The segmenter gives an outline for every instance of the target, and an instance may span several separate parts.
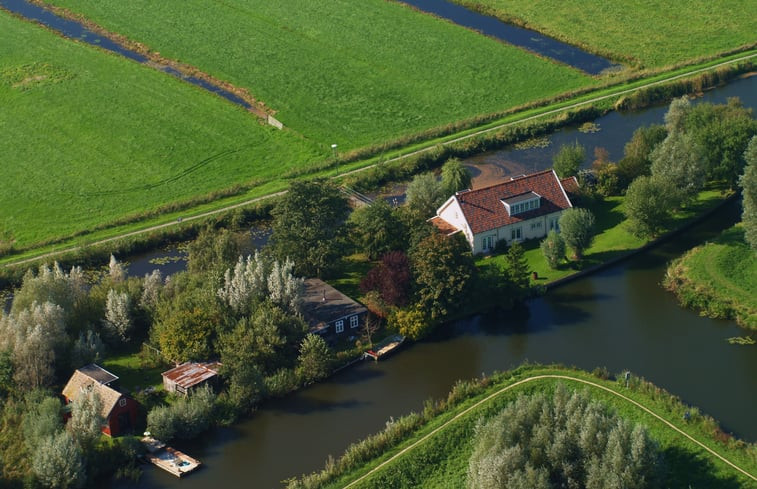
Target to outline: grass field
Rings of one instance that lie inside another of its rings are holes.
[[[714,317],[734,317],[744,326],[757,330],[757,257],[744,240],[744,231],[740,225],[726,231],[715,241],[695,248],[669,266],[667,285],[685,305],[700,310],[706,315]]]
[[[87,229],[172,202],[186,200],[239,183],[279,176],[283,169],[302,166],[325,157],[316,146],[294,134],[262,126],[245,111],[199,89],[136,63],[61,38],[0,11],[0,32],[4,33],[0,49],[0,144],[3,160],[0,170],[0,232],[11,231],[18,247]]]
[[[457,3],[494,12],[499,18],[510,19],[551,36],[622,61],[631,60],[635,64],[645,67],[657,67],[679,63],[702,56],[709,56],[741,46],[757,42],[757,17],[754,13],[756,4],[751,0],[723,0],[716,2],[705,0],[688,0],[684,2],[672,2],[664,0],[631,0],[620,2],[597,0],[567,1],[563,0],[547,0],[536,2],[528,0],[452,0]]]
[[[646,427],[651,437],[659,443],[666,465],[663,487],[697,487],[748,488],[757,487],[757,483],[734,469],[661,421],[630,402],[600,388],[587,385],[573,380],[545,378],[528,382],[500,394],[474,408],[470,412],[451,422],[425,441],[382,467],[378,471],[350,487],[355,488],[384,487],[403,488],[452,488],[465,487],[468,460],[472,452],[473,427],[479,418],[494,415],[520,394],[552,390],[558,381],[569,388],[585,390],[594,399],[607,405],[622,417]],[[625,388],[621,382],[603,381],[584,372],[560,368],[528,367],[518,370],[514,376],[505,375],[495,380],[483,393],[432,419],[407,439],[385,454],[369,461],[323,487],[342,488],[405,447],[409,446],[487,396],[519,380],[538,375],[556,375],[567,376],[598,384],[638,402],[719,454],[752,474],[756,474],[755,447],[734,441],[717,441],[714,436],[715,424],[709,419],[698,414],[698,410],[681,404],[676,399],[652,385],[634,380],[630,389]],[[691,421],[683,422],[683,414],[688,409],[692,414]]]
[[[365,0],[357,3],[347,0],[292,0],[285,2],[230,0],[224,2],[186,1],[179,6],[175,2],[56,0],[47,2],[86,16],[97,24],[142,43],[166,57],[193,65],[219,78],[245,88],[277,112],[276,119],[327,149],[335,142],[341,151],[369,145],[485,113],[490,113],[594,83],[592,79],[571,68],[537,58],[529,53],[386,0]]]

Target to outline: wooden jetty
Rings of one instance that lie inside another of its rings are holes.
[[[376,345],[375,345],[373,349],[369,350],[364,353],[364,358],[371,358],[377,361],[381,358],[389,354],[401,346],[405,339],[404,336],[398,334],[388,337]]]
[[[181,477],[199,468],[201,462],[189,456],[178,450],[167,446],[162,442],[151,437],[147,436],[141,440],[148,450],[148,454],[144,455],[146,460],[160,468],[178,477]]]

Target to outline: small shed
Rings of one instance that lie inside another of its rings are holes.
[[[187,394],[191,389],[208,382],[212,384],[216,381],[221,364],[220,362],[186,362],[176,367],[162,373],[164,387],[166,391],[182,394]]]
[[[117,436],[132,429],[136,422],[138,406],[137,402],[118,389],[117,385],[118,377],[100,366],[95,364],[90,364],[76,370],[62,391],[63,396],[67,405],[75,402],[82,393],[92,390],[97,390],[102,402],[102,409],[101,413],[105,421],[102,427],[102,433],[111,436]]]
[[[305,281],[305,288],[303,302],[303,312],[311,333],[322,335],[327,341],[333,343],[337,338],[355,336],[365,321],[367,310],[363,305],[352,299],[320,279],[310,278]]]

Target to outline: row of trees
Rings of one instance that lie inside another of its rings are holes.
[[[627,489],[658,487],[662,470],[662,462],[659,448],[643,427],[629,423],[583,392],[571,392],[563,384],[558,384],[553,394],[539,393],[521,396],[492,418],[480,420],[475,428],[474,447],[468,466],[467,487],[478,489],[524,488],[535,489],[566,488]]]

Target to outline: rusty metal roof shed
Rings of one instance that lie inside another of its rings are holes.
[[[217,375],[221,366],[220,362],[186,362],[176,367],[161,374],[171,381],[184,388],[188,389],[205,381]]]

